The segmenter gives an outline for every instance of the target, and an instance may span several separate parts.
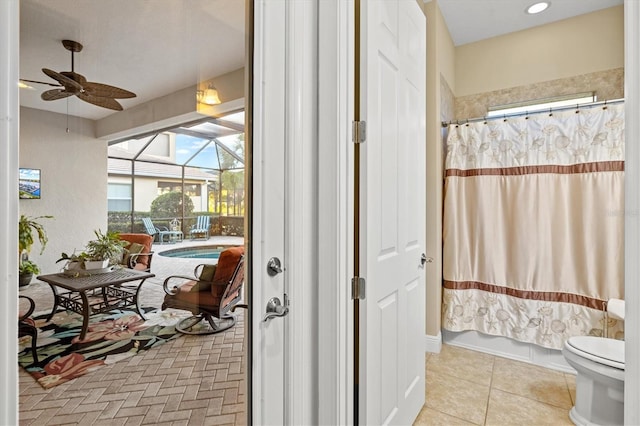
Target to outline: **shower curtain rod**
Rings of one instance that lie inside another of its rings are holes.
[[[598,106],[603,106],[621,103],[625,102],[623,97],[622,99],[609,100],[586,103],[569,106],[559,107],[544,109],[538,109],[529,111],[498,115],[490,117],[479,117],[468,119],[445,121],[442,122],[442,127],[447,127],[452,124],[457,124],[457,125],[483,121],[486,122],[490,120],[502,119],[505,120],[509,118],[544,113],[551,113],[554,111],[562,111],[574,109],[578,110],[581,108],[588,108]]]

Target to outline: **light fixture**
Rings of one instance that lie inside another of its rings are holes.
[[[531,14],[536,14],[544,11],[545,10],[550,6],[550,2],[538,2],[534,4],[533,4],[526,9],[526,13]]]
[[[21,89],[28,89],[35,90],[34,87],[31,86],[22,81],[19,81],[18,83],[18,87]]]
[[[218,93],[217,89],[212,85],[214,84],[209,84],[206,90],[197,90],[197,96],[198,102],[203,103],[209,105],[216,105],[221,103]]]

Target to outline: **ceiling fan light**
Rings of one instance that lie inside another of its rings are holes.
[[[198,98],[199,102],[209,105],[216,105],[221,103],[217,89],[212,85],[210,84],[206,90],[202,91],[198,91]]]
[[[35,88],[29,85],[22,81],[19,81],[18,83],[18,87],[21,89],[28,89],[35,90]]]
[[[547,9],[550,5],[550,2],[545,1],[543,2],[538,2],[529,6],[526,10],[527,15],[528,14],[536,14],[542,12]]]

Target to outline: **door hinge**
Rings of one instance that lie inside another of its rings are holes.
[[[352,139],[355,144],[362,143],[366,141],[366,121],[352,121]]]
[[[353,277],[352,280],[352,300],[361,300],[365,299],[365,291],[366,283],[364,278],[360,277]]]

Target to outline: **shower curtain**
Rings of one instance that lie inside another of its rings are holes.
[[[553,349],[561,349],[565,340],[574,335],[622,336],[621,324],[606,317],[604,311],[608,298],[624,298],[623,268],[624,248],[624,105],[612,105],[455,125],[450,125],[447,142],[443,228],[443,328],[453,331],[475,330],[486,334],[503,336]]]

